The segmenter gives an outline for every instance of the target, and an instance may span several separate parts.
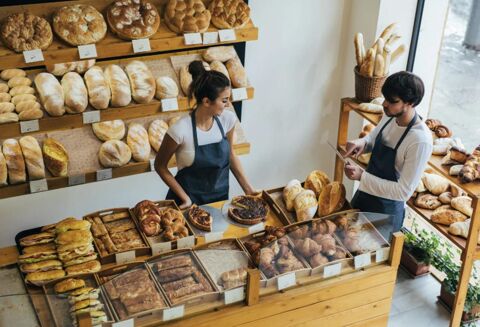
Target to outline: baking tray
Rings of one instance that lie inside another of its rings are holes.
[[[125,262],[117,255],[121,253],[123,257],[127,257],[129,261],[133,261],[137,257],[147,255],[149,255],[151,250],[149,246],[147,241],[140,231],[140,229],[135,219],[132,217],[128,208],[113,208],[111,209],[106,209],[91,213],[84,216],[83,219],[98,217],[102,218],[104,216],[108,215],[122,212],[126,212],[129,214],[129,218],[133,221],[136,230],[143,242],[144,246],[133,248],[127,250],[110,253],[106,256],[102,255],[99,249],[96,237],[94,237],[94,243],[96,251],[99,255],[100,261],[103,264],[112,263],[116,262],[120,264]]]

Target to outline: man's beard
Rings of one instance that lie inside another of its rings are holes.
[[[400,112],[396,114],[392,114],[388,113],[386,109],[384,107],[384,112],[387,117],[392,117],[397,118],[401,116],[406,112],[405,108],[404,106]]]

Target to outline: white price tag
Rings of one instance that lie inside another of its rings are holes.
[[[233,101],[239,101],[248,99],[247,89],[245,88],[233,88],[232,91],[232,97]]]
[[[162,112],[176,110],[180,109],[179,108],[177,98],[169,98],[165,99],[161,99],[161,102]]]
[[[171,242],[162,242],[160,243],[155,243],[151,245],[152,249],[152,254],[155,255],[162,253],[167,252],[172,250],[172,246]]]
[[[35,50],[31,50],[23,51],[23,55],[24,57],[25,63],[31,63],[35,62],[44,61],[42,50],[38,49],[33,49]]]
[[[326,278],[332,277],[340,274],[341,270],[341,263],[336,263],[338,264],[328,265],[330,266],[325,266],[324,269],[323,277]]]
[[[78,175],[69,176],[68,179],[68,185],[71,186],[83,184],[85,183],[85,175],[83,174],[80,174]]]
[[[219,38],[221,42],[234,41],[236,40],[236,35],[234,30],[232,29],[223,29],[218,31],[219,33]]]
[[[20,129],[21,133],[25,133],[37,131],[39,130],[39,121],[37,120],[31,120],[27,121],[21,121],[20,124]]]
[[[248,228],[248,230],[249,234],[253,234],[264,230],[265,229],[265,225],[262,221],[261,223],[256,224]]]
[[[218,32],[207,32],[203,33],[203,44],[205,45],[209,44],[213,44],[218,43],[218,39],[219,35]]]
[[[163,312],[163,321],[167,321],[183,317],[184,315],[184,305],[179,306],[166,309]]]
[[[48,189],[47,179],[41,179],[40,180],[36,180],[32,181],[29,182],[30,186],[30,191],[31,193],[35,193],[45,191],[49,190]]]
[[[359,269],[363,267],[367,266],[371,264],[371,254],[370,252],[368,253],[362,254],[354,257],[354,263],[355,269]]]
[[[136,259],[135,250],[130,250],[132,251],[128,251],[120,253],[116,253],[115,256],[115,260],[117,264],[121,264],[130,262],[135,260]]]
[[[78,48],[79,55],[80,59],[96,58],[97,57],[97,53],[95,44],[89,44],[87,45],[79,45]]]
[[[282,276],[279,276],[277,279],[277,286],[278,290],[280,290],[296,285],[296,276],[294,272],[290,273]]]
[[[155,164],[155,159],[150,159],[150,169],[151,171],[155,171],[154,162]]]
[[[143,38],[145,39],[140,39],[132,40],[132,44],[134,53],[146,52],[151,51],[151,49],[150,42],[148,38]]]
[[[224,294],[224,301],[225,305],[226,305],[242,301],[245,299],[245,292],[244,287],[241,287],[225,291]]]
[[[100,110],[94,110],[85,112],[82,113],[83,119],[83,124],[89,124],[99,122],[101,119],[100,114]]]
[[[184,35],[184,39],[185,45],[189,45],[202,44],[202,38],[201,33],[185,33]]]
[[[121,321],[112,323],[111,327],[134,327],[134,318],[132,318],[130,319]]]
[[[188,248],[192,248],[195,244],[195,237],[192,235],[177,240],[177,249]]]
[[[380,248],[382,249],[378,249],[375,254],[376,259],[376,263],[382,262],[387,260],[389,256],[389,248]]]
[[[110,168],[107,169],[99,170],[96,172],[96,180],[99,181],[110,179],[112,178],[112,169]]]
[[[205,242],[212,242],[220,240],[223,238],[223,232],[209,232],[211,233],[207,233],[203,236],[205,237]]]

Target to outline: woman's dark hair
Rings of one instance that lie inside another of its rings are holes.
[[[421,79],[416,75],[406,71],[400,71],[389,76],[386,80],[382,88],[382,92],[386,100],[390,102],[395,102],[393,98],[400,98],[403,102],[411,104],[415,107],[420,103],[424,95],[424,85]]]
[[[202,61],[197,60],[190,63],[188,69],[189,72],[192,76],[192,82],[189,88],[189,92],[188,96],[190,99],[195,98],[197,103],[199,105],[206,96],[209,100],[214,101],[225,88],[230,87],[230,81],[223,73],[212,70],[206,70]]]

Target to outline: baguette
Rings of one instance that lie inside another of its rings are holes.
[[[26,166],[28,173],[29,179],[33,180],[45,178],[45,170],[42,152],[37,140],[31,136],[25,136],[19,139],[19,143],[24,157]]]
[[[384,48],[383,57],[384,55],[384,75],[388,75],[390,69],[391,55],[391,49],[386,45]]]
[[[384,76],[384,71],[385,67],[384,58],[382,54],[377,54],[375,61],[375,64],[373,76],[379,77]]]
[[[363,40],[363,34],[361,33],[356,33],[354,39],[355,53],[357,65],[359,68],[362,64],[364,59],[364,53],[362,53],[362,46],[364,51]]]
[[[391,57],[391,63],[395,62],[406,50],[406,48],[404,44],[402,44],[399,46],[392,52]]]
[[[397,41],[401,39],[401,36],[397,35],[399,34],[394,33],[386,40],[385,41],[385,45],[388,45],[389,47],[393,47],[393,46]]]
[[[389,38],[392,34],[397,26],[397,23],[393,23],[389,25],[381,32],[380,38],[381,38],[385,40],[389,39]]]
[[[366,56],[360,68],[360,74],[364,76],[371,77],[373,76],[374,69],[375,65],[375,61],[376,53],[374,49],[370,48],[367,52]]]

